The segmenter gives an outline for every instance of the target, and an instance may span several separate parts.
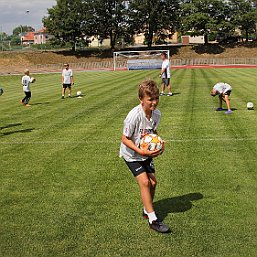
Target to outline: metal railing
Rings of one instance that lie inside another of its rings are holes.
[[[191,59],[171,59],[171,67],[182,66],[180,67],[187,66],[210,65],[222,65],[227,66],[232,65],[230,66],[237,65],[257,65],[257,58],[195,58]],[[90,62],[74,63],[70,63],[70,67],[75,71],[98,70],[113,70],[113,62],[111,59],[110,61]],[[63,68],[63,63],[59,63],[57,64],[43,64],[25,66],[33,73],[41,73],[60,72]],[[22,74],[25,67],[20,66],[20,67],[13,65],[14,66],[3,67],[0,72],[1,75],[8,74]],[[122,61],[116,61],[116,69],[127,69],[127,61],[126,60]]]

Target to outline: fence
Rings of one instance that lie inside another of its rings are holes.
[[[210,65],[250,65],[257,66],[257,58],[198,58],[194,59],[171,59],[171,66],[175,67],[178,66],[187,66]],[[70,67],[75,71],[98,70],[113,70],[113,61],[92,62],[74,63],[70,63]],[[33,65],[26,67],[29,68],[32,73],[39,73],[60,72],[63,68],[63,63],[57,64],[51,64]],[[21,74],[25,67],[6,66],[1,68],[0,74]],[[127,69],[127,61],[119,61],[115,64],[117,69]]]

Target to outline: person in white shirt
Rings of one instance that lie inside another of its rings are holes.
[[[167,59],[167,54],[166,52],[162,52],[161,57],[162,61],[162,69],[160,74],[160,78],[162,78],[162,90],[160,94],[161,96],[165,94],[164,91],[166,86],[168,91],[167,96],[171,96],[174,94],[171,92],[170,79],[170,63],[168,57]]]
[[[30,98],[31,100],[31,96],[30,83],[32,82],[30,77],[29,75],[30,73],[28,69],[25,69],[24,72],[24,77],[23,75],[22,80],[23,92],[25,93],[25,97],[20,101],[22,105],[29,107],[27,106],[31,106],[29,104]]]
[[[223,101],[226,102],[227,106],[227,112],[226,110],[225,114],[231,114],[232,112],[230,104],[229,96],[230,96],[232,89],[231,85],[227,84],[229,83],[220,82],[216,84],[215,84],[212,90],[211,91],[211,96],[215,97],[213,96],[219,95],[219,107],[215,110],[218,111],[223,111],[222,104]]]
[[[65,63],[64,66],[64,68],[62,72],[62,97],[60,98],[64,99],[66,88],[68,88],[68,97],[71,97],[71,86],[74,85],[74,79],[72,70],[69,68],[69,64],[67,63]]]
[[[140,102],[140,104],[133,108],[128,114],[124,122],[122,137],[122,141],[120,147],[120,157],[123,158],[126,164],[136,179],[139,185],[141,198],[144,208],[142,215],[142,217],[148,219],[149,227],[161,233],[166,233],[170,232],[170,228],[157,218],[154,208],[153,203],[157,181],[156,180],[153,158],[158,156],[161,153],[160,150],[151,151],[140,148],[140,140],[145,134],[152,133],[157,133],[157,128],[160,123],[161,113],[158,109],[156,109],[159,102],[159,90],[156,83],[151,80],[144,80],[139,86],[138,95]]]

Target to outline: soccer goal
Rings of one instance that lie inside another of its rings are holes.
[[[124,51],[114,52],[113,55],[114,70],[124,69],[131,70],[146,70],[157,69],[161,69],[162,63],[162,61],[160,57],[161,53],[165,52],[167,54],[168,60],[170,56],[169,50],[146,50],[144,51]]]

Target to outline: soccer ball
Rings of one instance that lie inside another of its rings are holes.
[[[164,142],[161,138],[161,137],[156,134],[147,134],[141,139],[140,144],[140,148],[144,150],[154,151],[155,150],[161,150],[161,152],[163,151],[164,147]]]
[[[3,88],[0,88],[0,97],[4,92]]]
[[[82,94],[82,92],[81,91],[77,91],[77,96],[81,96]]]
[[[247,109],[249,110],[253,110],[254,108],[254,104],[252,102],[248,102],[247,105]]]
[[[33,77],[31,77],[30,82],[33,83],[37,80]]]

